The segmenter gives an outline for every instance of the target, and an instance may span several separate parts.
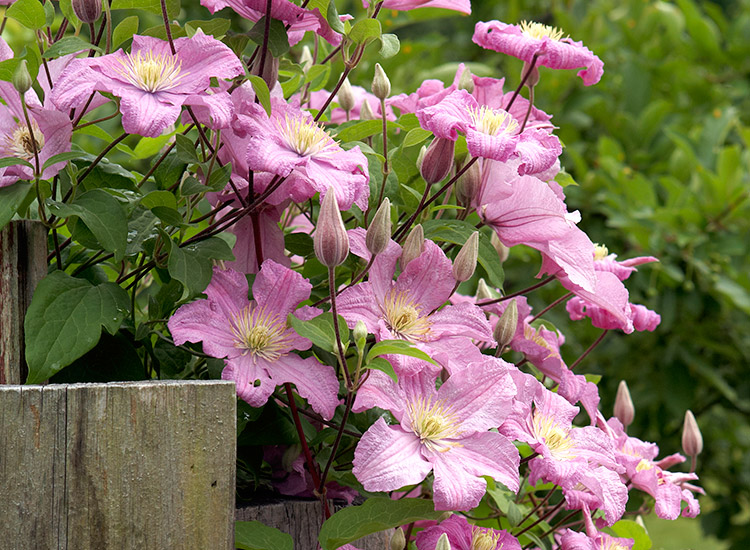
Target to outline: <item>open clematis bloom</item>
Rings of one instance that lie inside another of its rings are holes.
[[[559,550],[629,550],[634,546],[634,541],[630,539],[615,537],[601,532],[597,530],[593,523],[589,509],[584,506],[583,513],[585,525],[585,533],[566,529],[560,538],[560,543]]]
[[[517,539],[505,530],[499,530],[471,525],[463,516],[453,515],[447,519],[418,533],[415,541],[418,550],[434,550],[441,535],[445,533],[450,543],[452,550],[521,550],[521,546]]]
[[[486,490],[486,481],[480,476],[490,476],[516,492],[519,487],[519,455],[513,443],[503,435],[489,430],[501,424],[509,411],[516,388],[508,373],[507,362],[489,357],[454,373],[436,390],[434,376],[425,371],[409,377],[403,376],[396,382],[383,373],[374,370],[358,393],[353,410],[358,412],[374,407],[389,409],[400,424],[389,426],[381,416],[363,435],[355,451],[353,473],[368,491],[389,491],[421,482],[430,472],[434,472],[434,501],[436,510],[468,510],[478,505]]]
[[[382,9],[387,9],[401,11],[406,11],[419,8],[441,8],[456,11],[467,14],[471,14],[471,9],[470,0],[384,0],[382,4]],[[367,0],[363,0],[363,6],[367,9],[371,3]]]
[[[52,100],[59,109],[67,109],[84,105],[94,91],[108,92],[120,98],[123,129],[128,133],[151,137],[156,137],[177,120],[183,105],[194,105],[205,107],[210,115],[211,126],[216,129],[228,127],[233,115],[233,105],[227,93],[210,88],[210,78],[228,79],[243,74],[244,70],[239,59],[227,46],[198,29],[193,37],[174,39],[176,53],[172,54],[168,42],[147,36],[133,36],[132,52],[127,53],[122,50],[100,57],[76,59],[71,62],[53,89]]]
[[[332,418],[338,403],[339,384],[334,368],[321,364],[315,357],[301,358],[292,351],[309,349],[312,342],[299,336],[287,324],[287,315],[294,314],[307,320],[320,312],[311,308],[305,308],[295,311],[298,304],[308,298],[312,287],[301,275],[270,260],[265,260],[253,284],[253,301],[247,300],[248,286],[245,276],[235,271],[215,268],[212,280],[205,292],[208,297],[181,306],[169,320],[168,327],[177,346],[188,342],[203,342],[204,352],[213,357],[226,358],[222,378],[235,381],[238,395],[253,407],[264,405],[278,384],[294,383],[300,396],[307,399],[313,409],[326,419]]]
[[[494,20],[487,22],[477,22],[472,40],[481,47],[510,55],[529,63],[536,59],[536,65],[556,69],[582,69],[578,73],[586,86],[595,84],[600,80],[603,73],[603,62],[580,42],[575,42],[564,36],[562,31],[543,24],[531,22],[523,22],[519,25],[511,25]]]

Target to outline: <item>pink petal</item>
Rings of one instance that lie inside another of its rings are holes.
[[[280,385],[287,382],[294,384],[299,395],[308,400],[310,406],[326,420],[331,420],[339,403],[338,395],[339,385],[338,379],[333,367],[321,364],[315,357],[302,358],[293,353],[281,357],[270,365],[269,372],[274,383]]]

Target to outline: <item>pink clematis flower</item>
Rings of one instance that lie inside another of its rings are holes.
[[[362,437],[355,451],[353,473],[368,491],[389,491],[420,482],[433,470],[434,474],[433,486],[435,507],[439,510],[466,510],[477,506],[485,492],[486,482],[479,476],[490,476],[516,492],[519,487],[518,469],[519,456],[514,444],[502,435],[488,430],[502,423],[509,411],[515,387],[508,373],[507,363],[499,359],[487,358],[454,373],[436,390],[434,377],[425,371],[410,377],[400,377],[397,383],[381,372],[373,371],[367,382],[358,392],[354,407],[356,413],[376,406],[390,410],[400,424],[389,426],[383,418],[378,419]]]
[[[471,14],[471,9],[470,0],[384,0],[381,8],[402,11],[406,11],[414,9],[426,7],[433,8],[442,8],[461,12],[467,14]],[[367,0],[363,0],[363,6],[367,9],[371,3]]]
[[[415,113],[420,109],[434,105],[438,103],[448,95],[457,89],[462,75],[466,69],[465,64],[459,63],[458,67],[452,83],[447,88],[442,81],[435,79],[424,80],[416,92],[409,94],[403,93],[387,99],[386,104],[398,108],[402,114],[411,113]]]
[[[232,78],[244,73],[241,62],[228,47],[199,29],[192,38],[179,38],[174,41],[176,53],[172,55],[168,42],[147,36],[134,36],[131,54],[121,50],[101,57],[77,59],[72,61],[53,89],[52,101],[61,110],[83,105],[94,91],[108,92],[120,98],[123,128],[128,133],[151,137],[156,137],[177,120],[183,105],[197,105],[207,108],[214,128],[223,128],[229,125],[234,112],[228,93],[209,89],[211,76],[221,79]]]
[[[410,341],[448,369],[454,369],[453,359],[460,357],[470,360],[481,358],[481,354],[471,339],[479,341],[491,341],[492,337],[489,324],[480,308],[468,303],[440,307],[447,302],[455,284],[451,262],[434,242],[426,240],[422,254],[410,262],[393,282],[397,259],[401,256],[401,247],[392,240],[386,251],[377,256],[368,274],[368,281],[344,290],[338,297],[338,312],[352,329],[360,319],[364,322],[369,332],[375,334],[376,340],[399,339]],[[369,262],[370,255],[365,245],[365,230],[360,228],[349,231],[351,251]],[[404,356],[397,363],[397,367],[402,373],[410,375],[419,370],[436,368],[428,363]]]
[[[268,200],[273,204],[278,204],[289,198],[297,202],[302,202],[312,197],[318,192],[324,194],[327,189],[333,189],[340,209],[347,210],[354,204],[364,211],[369,197],[369,178],[367,159],[357,146],[347,151],[342,149],[331,137],[320,124],[315,123],[310,113],[273,97],[271,117],[259,104],[249,104],[234,125],[234,130],[241,137],[250,135],[246,154],[248,169],[274,174],[287,179]]]
[[[517,539],[505,530],[499,530],[471,525],[463,516],[453,515],[438,525],[432,526],[418,533],[415,541],[418,550],[434,550],[441,535],[445,533],[450,543],[452,550],[521,550],[521,546]]]
[[[33,89],[28,90],[24,95],[31,126],[27,126],[20,95],[10,82],[1,81],[0,86],[0,140],[0,158],[11,157],[20,158],[32,164],[34,168],[24,165],[13,165],[0,168],[0,187],[11,185],[20,180],[33,180],[38,160],[41,179],[51,179],[65,166],[65,162],[55,163],[42,171],[42,167],[48,159],[57,154],[70,151],[71,147],[72,125],[68,115],[42,105]],[[12,59],[13,52],[4,40],[0,37],[0,61]]]
[[[580,42],[575,42],[563,36],[563,32],[549,26],[531,22],[523,22],[519,25],[509,25],[496,20],[487,22],[477,22],[472,40],[481,47],[510,55],[529,63],[536,59],[536,65],[557,69],[570,69],[583,68],[578,73],[586,86],[595,84],[600,80],[603,73],[603,62]]]
[[[310,341],[297,335],[287,324],[287,316],[293,313],[301,318],[312,318],[319,312],[311,308],[295,309],[299,303],[309,298],[311,286],[301,275],[270,260],[265,260],[253,284],[253,301],[247,300],[248,286],[245,276],[235,271],[215,268],[211,283],[205,291],[207,298],[181,306],[169,320],[168,326],[177,346],[188,342],[202,342],[205,353],[218,358],[227,358],[221,378],[235,381],[238,395],[252,406],[259,407],[265,404],[277,385],[284,383],[294,383],[300,396],[307,399],[313,409],[327,419],[332,418],[338,402],[339,383],[334,369],[318,362],[314,357],[301,358],[292,351],[310,349]]]
[[[583,508],[583,514],[586,532],[585,533],[573,531],[569,529],[563,531],[560,541],[560,550],[630,550],[633,546],[635,542],[631,539],[613,537],[605,533],[598,531],[594,525],[588,508]]]

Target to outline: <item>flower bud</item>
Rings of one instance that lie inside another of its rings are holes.
[[[424,237],[424,232],[421,224],[416,224],[412,229],[404,242],[400,261],[401,269],[404,270],[408,264],[422,254],[425,240]]]
[[[685,453],[690,457],[694,457],[701,453],[703,448],[703,444],[702,435],[693,414],[690,410],[687,410],[685,414],[682,437],[682,447]]]
[[[512,300],[505,309],[499,319],[493,331],[493,335],[500,349],[507,347],[510,343],[515,335],[518,323],[518,309],[516,300]]]
[[[390,94],[391,90],[391,84],[386,74],[379,63],[375,63],[375,70],[371,88],[373,94],[383,102]]]
[[[475,86],[472,74],[468,67],[465,67],[459,79],[458,86],[458,90],[466,90],[470,94],[472,94]]]
[[[423,157],[420,153],[421,158],[418,162],[418,166],[420,173],[427,184],[431,185],[443,180],[448,174],[453,166],[454,154],[454,142],[448,139],[436,137],[425,151]]]
[[[100,18],[102,10],[102,0],[71,0],[71,6],[74,13],[78,18],[78,19],[84,23],[94,23]]]
[[[385,198],[378,209],[366,232],[366,246],[368,250],[373,256],[382,253],[387,247],[390,241],[391,231],[390,202],[388,198]]]
[[[535,87],[538,83],[540,79],[540,75],[537,67],[535,65],[526,79],[524,86],[531,88]],[[527,62],[524,62],[521,74],[522,79],[529,70],[529,66]]]
[[[630,395],[628,387],[625,381],[623,380],[619,383],[614,406],[614,416],[627,428],[633,421],[635,413],[634,405]]]
[[[262,74],[257,74],[260,69],[259,60],[257,63],[254,73],[262,78],[270,90],[272,90],[278,81],[279,59],[269,55],[264,62]]]
[[[301,66],[304,73],[306,73],[313,64],[313,59],[312,54],[309,47],[305,45],[302,50],[301,57],[300,55],[299,63]]]
[[[321,205],[317,224],[313,238],[315,255],[322,264],[328,267],[334,267],[344,262],[349,252],[349,238],[339,210],[334,191],[329,188],[325,195]]]
[[[348,113],[354,108],[356,101],[351,85],[348,79],[349,78],[345,78],[337,94],[338,102],[341,108]]]
[[[359,119],[363,121],[366,120],[375,120],[379,118],[373,111],[368,100],[366,98],[362,103],[360,108],[360,112]]]
[[[454,187],[457,199],[464,205],[470,205],[479,193],[481,186],[481,171],[478,161],[473,163],[457,181]]]
[[[446,533],[443,533],[439,538],[435,547],[435,550],[452,550],[451,545]]]
[[[352,332],[355,344],[357,348],[360,352],[364,349],[368,332],[367,328],[364,322],[360,318],[357,322]]]
[[[24,94],[32,87],[33,81],[27,67],[27,62],[24,58],[18,65],[12,76],[12,83],[15,89],[22,95]]]
[[[500,264],[504,263],[508,258],[510,249],[502,243],[496,233],[493,232],[490,241],[493,246],[498,253]]]
[[[389,548],[391,550],[404,550],[406,546],[406,540],[405,535],[403,529],[400,527],[394,530],[394,532],[390,539]]]
[[[500,297],[499,293],[493,289],[489,287],[483,278],[480,278],[477,285],[477,290],[475,295],[476,301],[492,300]]]
[[[456,281],[460,283],[469,280],[473,275],[476,269],[478,254],[479,232],[474,231],[458,253],[453,263],[453,275]]]

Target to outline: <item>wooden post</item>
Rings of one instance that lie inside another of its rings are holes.
[[[0,546],[17,550],[55,549],[60,550],[142,549],[233,550],[236,441],[236,400],[234,383],[221,381],[148,381],[123,383],[32,386],[0,386],[0,520],[3,526]]]
[[[26,380],[27,370],[25,361],[23,328],[24,317],[37,284],[47,273],[47,229],[40,221],[20,220],[11,222],[0,231],[0,384],[19,384]]]

